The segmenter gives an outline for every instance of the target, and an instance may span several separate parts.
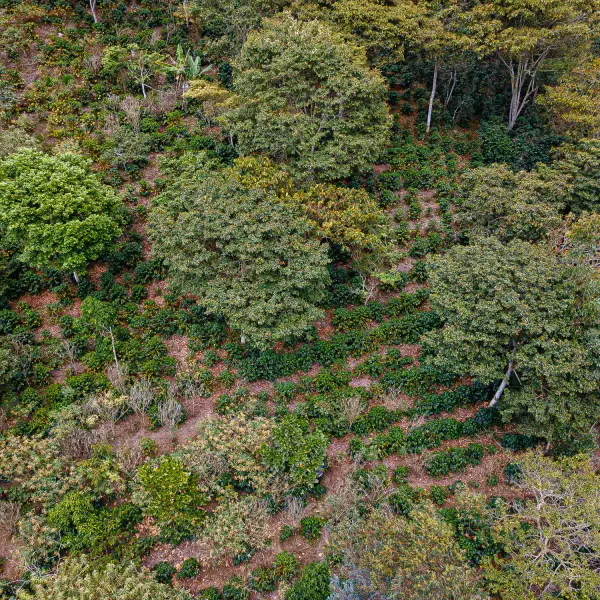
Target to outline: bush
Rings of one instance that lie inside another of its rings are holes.
[[[280,542],[283,542],[291,538],[294,534],[294,530],[288,525],[284,525],[281,530],[280,533]]]
[[[261,594],[272,592],[276,590],[276,576],[274,570],[265,566],[260,566],[252,571],[250,576],[249,585],[252,589]]]
[[[169,562],[165,561],[161,561],[155,565],[152,569],[155,575],[156,580],[160,583],[170,583],[173,575],[175,574],[176,570]]]
[[[318,540],[321,534],[321,531],[326,522],[326,520],[322,518],[311,515],[300,520],[300,531],[302,536],[309,541],[314,541]]]
[[[200,563],[195,557],[191,557],[184,560],[177,574],[177,578],[180,579],[195,577],[200,571]]]
[[[482,445],[470,443],[466,448],[459,447],[450,449],[444,452],[440,452],[432,455],[425,460],[424,467],[428,474],[434,477],[446,475],[451,472],[462,471],[469,465],[475,465],[480,463],[483,456],[484,450]]]
[[[295,555],[286,551],[282,551],[276,555],[272,568],[276,578],[280,581],[291,581],[296,575],[298,571],[298,560]]]
[[[327,600],[329,593],[330,571],[327,565],[323,563],[316,562],[307,564],[302,571],[301,575],[297,582],[285,593],[284,600]]]

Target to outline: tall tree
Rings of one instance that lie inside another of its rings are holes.
[[[321,317],[323,313],[314,305],[324,298],[328,276],[326,247],[313,239],[312,228],[299,212],[280,202],[273,191],[241,183],[228,169],[202,180],[191,194],[187,192],[182,199],[168,195],[157,198],[150,217],[155,251],[170,268],[170,279],[183,291],[196,294],[209,312],[223,315],[232,328],[240,332],[242,340],[261,347],[289,339],[305,330],[311,322]]]
[[[288,4],[290,0],[196,0],[190,10],[190,18],[200,29],[203,35],[208,41],[208,49],[211,55],[220,59],[230,59],[238,54],[250,32],[260,29],[264,19],[273,15]]]
[[[465,555],[457,543],[450,526],[442,520],[432,505],[425,503],[411,510],[411,517],[407,518],[393,514],[389,509],[379,508],[374,510],[363,519],[349,524],[344,522],[332,532],[332,544],[342,561],[341,578],[333,577],[331,600],[382,598],[401,598],[407,600],[435,599],[440,600],[483,600],[488,597],[482,590],[480,575],[467,563]]]
[[[467,24],[469,19],[469,10],[464,0],[434,0],[427,3],[428,12],[422,27],[412,32],[412,41],[414,45],[421,48],[426,56],[432,60],[434,65],[427,117],[427,126],[426,130],[429,134],[431,126],[434,103],[437,91],[438,79],[440,68],[444,65],[457,65],[465,55],[467,51],[473,47],[473,39],[468,34]]]
[[[514,508],[503,502],[490,514],[494,524],[494,536],[504,549],[503,556],[492,559],[487,558],[484,565],[489,588],[503,600],[518,600],[564,598],[597,598],[600,590],[600,477],[587,457],[583,456],[556,461],[536,454],[528,454],[519,461],[520,469],[517,486],[525,500],[521,506]]]
[[[237,140],[237,146],[242,154],[262,153],[277,161],[288,163],[294,175],[304,180],[334,180],[368,168],[389,139],[390,121],[385,100],[386,87],[381,76],[367,66],[364,51],[347,43],[341,35],[320,22],[300,22],[288,15],[280,20],[269,20],[260,32],[251,32],[235,62],[233,75],[236,107],[226,111],[219,117],[222,124]]]
[[[540,104],[547,108],[558,131],[573,138],[600,138],[600,58],[591,59],[587,58],[571,71],[563,76],[558,85],[546,89],[544,94],[540,99]]]
[[[65,271],[73,271],[77,278],[77,271],[85,268],[88,262],[98,258],[121,232],[121,213],[119,200],[110,188],[102,184],[90,167],[92,163],[83,157],[69,153],[52,156],[33,150],[24,150],[0,160],[0,228],[6,232],[6,241],[19,248],[18,260],[34,268],[54,268]]]
[[[563,207],[567,194],[568,185],[564,177],[552,169],[542,168],[541,172],[535,171],[530,172],[522,171],[516,173],[504,164],[495,164],[488,167],[482,167],[468,171],[462,179],[457,208],[457,222],[472,236],[495,236],[505,242],[515,238],[533,242],[546,239],[552,230],[557,229],[561,223],[559,211]]]
[[[470,375],[489,385],[496,382],[497,390],[490,405],[498,405],[506,418],[519,417],[523,429],[550,440],[589,428],[597,418],[600,402],[597,391],[600,380],[600,339],[598,297],[598,283],[591,269],[564,264],[546,249],[520,241],[514,241],[506,245],[492,237],[466,247],[455,246],[445,255],[430,261],[431,307],[443,318],[444,325],[440,330],[427,334],[424,339],[434,351],[430,359],[435,364],[450,371]]]
[[[480,40],[480,53],[493,52],[505,66],[509,73],[511,84],[511,98],[509,107],[508,128],[512,131],[518,118],[526,107],[536,96],[540,87],[539,75],[550,63],[555,70],[566,67],[569,59],[580,56],[584,48],[591,42],[593,31],[591,24],[599,5],[597,0],[486,0],[475,7],[471,30]]]

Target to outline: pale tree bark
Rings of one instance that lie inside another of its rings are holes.
[[[89,0],[89,4],[94,23],[98,23],[98,19],[97,17],[96,10],[97,0]]]
[[[430,132],[432,116],[433,106],[436,93],[439,68],[439,61],[435,61],[434,70],[432,86],[429,103],[427,119],[427,133]]]
[[[504,391],[508,384],[513,370],[513,361],[509,361],[507,370],[505,375],[501,383],[494,396],[490,402],[487,408],[491,408],[496,405],[502,396]]]
[[[527,105],[536,95],[538,90],[537,75],[541,66],[547,57],[549,50],[543,52],[537,57],[521,57],[515,62],[511,56],[507,61],[501,57],[502,61],[509,70],[511,81],[511,98],[509,110],[509,116],[508,129],[513,130],[517,120]]]

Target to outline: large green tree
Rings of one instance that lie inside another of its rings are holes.
[[[521,239],[528,241],[539,241],[547,238],[551,230],[558,228],[561,223],[559,212],[567,193],[567,181],[553,170],[543,168],[540,172],[514,172],[506,165],[500,163],[467,171],[462,179],[457,212],[457,222],[473,236],[495,236],[502,240]]]
[[[580,56],[586,46],[591,43],[593,35],[591,24],[599,5],[597,0],[485,0],[475,5],[474,18],[471,24],[471,34],[480,40],[479,50],[482,54],[489,53],[496,55],[507,70],[510,77],[511,90],[508,119],[508,128],[512,130],[526,106],[534,100],[540,87],[540,74],[549,63],[557,70],[568,66],[569,60]]]
[[[289,163],[294,175],[305,180],[332,180],[348,176],[357,171],[368,169],[388,140],[390,121],[385,101],[386,87],[380,75],[367,66],[364,51],[346,41],[343,36],[319,21],[301,22],[288,15],[283,19],[267,21],[262,31],[250,33],[239,56],[234,62],[233,80],[237,106],[227,111],[220,117],[222,125],[237,139],[238,148],[242,154],[262,153],[277,161]]]
[[[193,193],[186,193],[183,198],[167,195],[157,198],[150,217],[155,254],[164,259],[169,268],[171,281],[184,291],[195,294],[210,313],[223,315],[233,329],[239,331],[243,339],[252,344],[264,347],[302,333],[311,322],[321,317],[323,313],[315,306],[324,296],[329,277],[326,267],[328,262],[326,246],[313,239],[313,229],[297,210],[280,202],[274,191],[238,180],[234,169],[226,169],[199,182]]]
[[[596,421],[600,404],[600,397],[597,392],[600,381],[600,343],[598,297],[598,284],[592,269],[565,264],[544,248],[516,240],[505,246],[493,236],[466,247],[454,247],[445,255],[430,261],[431,306],[445,322],[441,329],[426,335],[425,340],[434,350],[431,362],[447,370],[470,375],[485,383],[501,382],[490,405],[497,404],[507,418],[518,417],[524,429],[552,439],[589,427]]]
[[[34,268],[45,268],[52,267],[64,271],[77,271],[85,269],[88,262],[98,258],[121,232],[119,199],[109,187],[102,184],[90,167],[90,161],[78,155],[68,153],[52,156],[33,150],[24,150],[0,160],[0,229],[5,232],[5,241],[19,249],[17,257],[20,261]]]

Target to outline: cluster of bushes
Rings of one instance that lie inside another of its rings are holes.
[[[352,308],[339,308],[334,311],[332,318],[332,325],[339,329],[344,331],[363,328],[370,321],[382,322],[385,318],[396,317],[417,311],[427,299],[429,290],[421,289],[414,293],[408,293],[404,292],[399,295],[388,300],[387,304],[374,301],[369,302],[365,305]]]
[[[343,361],[351,356],[358,357],[384,344],[416,343],[422,334],[439,326],[439,318],[431,312],[421,312],[398,319],[391,319],[368,331],[359,330],[334,335],[331,340],[320,340],[312,344],[303,344],[294,352],[258,351],[249,351],[235,363],[241,376],[250,381],[261,379],[271,380],[291,375],[299,371],[309,371],[315,363],[327,366]]]
[[[371,456],[377,458],[383,458],[392,454],[419,454],[426,450],[435,448],[446,441],[473,436],[486,430],[500,421],[498,410],[481,408],[475,416],[462,421],[452,418],[439,418],[415,427],[406,432],[401,427],[395,426],[389,428],[387,432],[377,435],[367,443],[360,439],[355,438],[350,441],[349,450],[352,457],[363,456]]]
[[[480,444],[471,443],[466,447],[457,447],[444,451],[433,454],[426,458],[424,465],[425,470],[430,476],[435,477],[445,476],[452,472],[456,472],[464,470],[469,465],[473,466],[480,463],[484,454],[484,447]]]

